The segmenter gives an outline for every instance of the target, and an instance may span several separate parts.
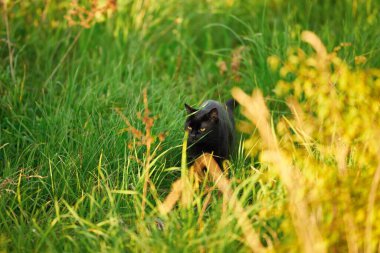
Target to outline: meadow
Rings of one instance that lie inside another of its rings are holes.
[[[314,1],[256,0],[177,1],[117,0],[79,1],[61,0],[0,0],[1,10],[0,33],[0,252],[317,252],[380,252],[380,65],[380,2],[368,0]],[[218,179],[196,182],[183,162],[185,103],[198,107],[206,99],[225,101],[233,97],[241,104],[236,111],[238,143],[223,178],[229,178],[227,196],[219,192]],[[178,203],[165,213],[160,209],[179,178],[189,183]]]

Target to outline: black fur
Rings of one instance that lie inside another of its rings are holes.
[[[213,153],[215,159],[223,170],[222,161],[228,158],[231,154],[233,149],[235,138],[235,131],[233,111],[237,104],[235,100],[231,99],[226,102],[225,105],[213,100],[207,100],[202,104],[200,109],[193,108],[186,104],[185,106],[188,116],[185,125],[185,131],[189,131],[187,155],[188,162],[192,163],[195,159],[204,153]]]

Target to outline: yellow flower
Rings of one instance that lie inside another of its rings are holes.
[[[272,70],[274,71],[278,69],[280,63],[280,59],[276,56],[270,56],[267,58],[267,62],[269,66],[271,69]]]

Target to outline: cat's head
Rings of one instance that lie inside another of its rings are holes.
[[[218,116],[218,112],[217,108],[207,109],[197,109],[193,108],[186,104],[185,103],[185,107],[187,112],[187,119],[185,123],[185,131],[189,132],[188,140],[191,142],[200,142],[203,140],[207,139],[207,137],[215,131],[219,120]]]

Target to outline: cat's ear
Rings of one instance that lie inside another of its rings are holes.
[[[210,110],[208,114],[211,120],[216,121],[218,121],[218,112],[217,108],[214,108]]]
[[[184,106],[185,105],[186,110],[188,114],[192,114],[197,111],[197,110],[193,108],[187,104],[185,102]]]

